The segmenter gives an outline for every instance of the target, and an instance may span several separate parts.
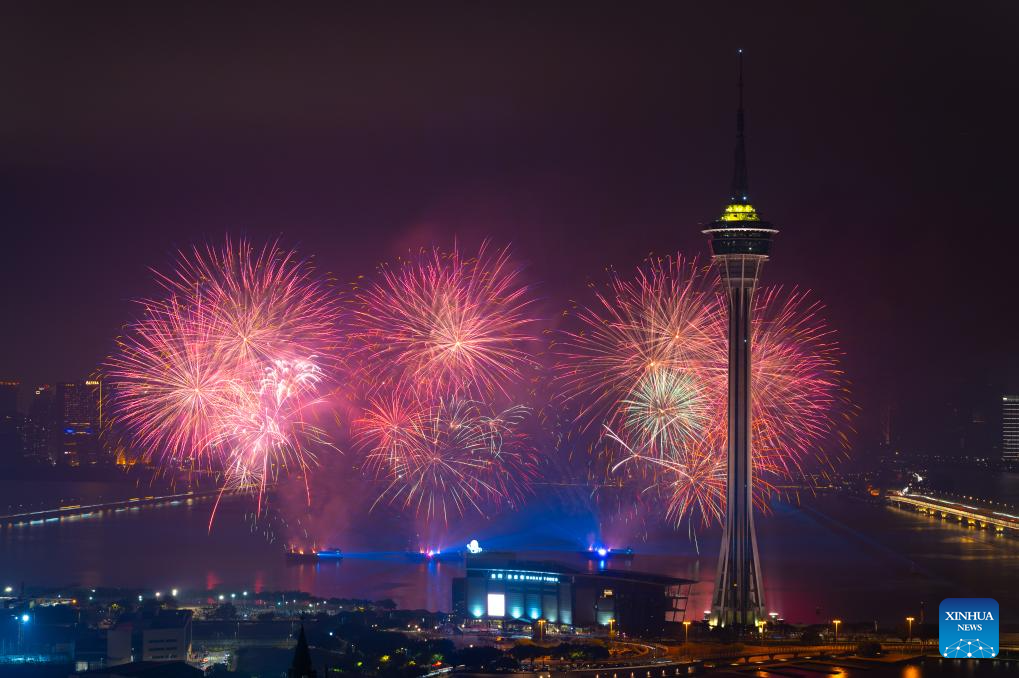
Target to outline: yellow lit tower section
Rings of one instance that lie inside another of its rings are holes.
[[[752,399],[751,364],[752,302],[761,269],[769,254],[773,235],[777,232],[770,224],[761,220],[749,200],[744,134],[742,49],[739,58],[737,126],[734,171],[730,198],[721,216],[704,231],[710,238],[713,260],[717,266],[728,304],[728,422],[727,433],[728,479],[726,516],[712,602],[711,622],[739,634],[753,628],[764,616],[763,588],[753,516],[753,488],[751,406]]]

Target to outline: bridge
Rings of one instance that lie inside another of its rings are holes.
[[[149,495],[96,503],[76,504],[63,504],[50,508],[10,513],[0,516],[0,524],[29,525],[58,521],[62,518],[76,517],[81,518],[106,511],[121,512],[148,506],[175,505],[243,493],[251,490],[248,486],[223,490],[193,491],[155,496]]]
[[[963,524],[994,530],[1000,533],[1008,531],[1019,531],[1019,516],[987,507],[921,494],[911,493],[904,491],[886,495],[887,503],[945,519],[954,519]]]

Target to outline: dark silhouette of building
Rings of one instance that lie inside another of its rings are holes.
[[[704,231],[710,238],[713,259],[719,270],[728,306],[728,476],[727,509],[712,605],[712,623],[734,629],[738,633],[754,626],[764,615],[763,588],[753,516],[753,491],[751,395],[752,311],[753,297],[763,264],[768,260],[774,228],[760,218],[749,200],[744,131],[742,50],[740,50],[738,83],[739,101],[736,120],[737,132],[731,193],[723,214]]]
[[[190,659],[192,643],[192,612],[188,610],[159,609],[153,614],[141,611],[135,614],[122,617],[115,626],[107,631],[107,641],[106,660],[108,666],[130,663],[137,659],[147,662],[161,662],[184,661]]]
[[[20,463],[23,457],[22,430],[24,426],[24,418],[19,414],[17,406],[20,383],[16,381],[0,381],[0,466],[13,465]]]
[[[11,416],[18,413],[18,398],[20,390],[20,382],[9,380],[0,380],[0,416]]]
[[[317,678],[317,673],[313,666],[304,628],[302,623],[300,629],[298,639],[291,667],[288,670],[288,678]]]
[[[54,400],[54,389],[48,383],[34,388],[27,415],[24,420],[22,431],[23,455],[30,461],[52,465],[57,461],[59,449],[59,441],[57,437],[58,426]]]

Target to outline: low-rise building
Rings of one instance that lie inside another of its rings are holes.
[[[685,618],[692,580],[621,570],[604,570],[584,572],[552,562],[519,561],[511,554],[486,553],[467,556],[466,575],[453,581],[453,609],[467,622],[485,622],[497,625],[528,624],[539,622],[578,629],[596,629],[600,627],[612,632],[649,637],[663,636],[679,629]]]

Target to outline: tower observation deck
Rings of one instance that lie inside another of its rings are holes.
[[[752,352],[752,308],[754,292],[764,263],[769,259],[773,235],[778,231],[761,219],[749,200],[744,131],[742,50],[740,50],[738,77],[739,102],[736,120],[736,141],[733,178],[729,200],[721,216],[703,231],[710,238],[713,260],[718,267],[727,302],[728,320],[728,416],[727,439],[728,474],[726,517],[712,601],[711,622],[729,628],[738,634],[755,626],[764,616],[762,579],[753,517],[752,392],[751,368]]]

